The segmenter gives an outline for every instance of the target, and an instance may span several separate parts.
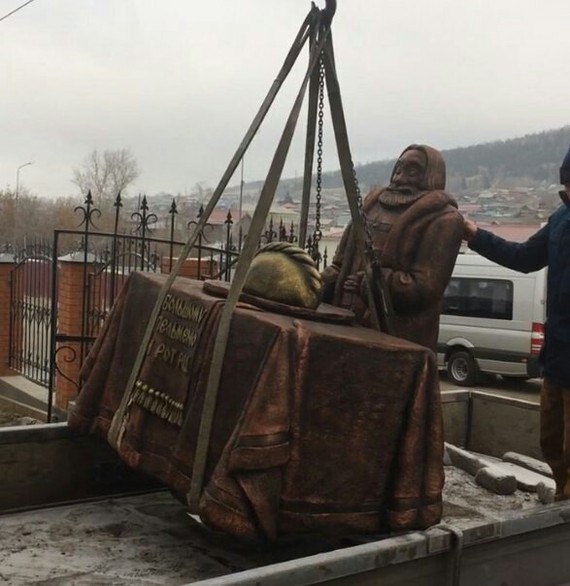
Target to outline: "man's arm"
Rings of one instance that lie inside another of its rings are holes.
[[[520,243],[508,241],[490,232],[477,227],[475,223],[469,220],[465,220],[464,229],[464,238],[471,249],[492,261],[511,269],[525,273],[536,271],[548,265],[548,252],[549,224],[546,225],[524,242]]]

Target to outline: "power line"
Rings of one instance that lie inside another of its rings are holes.
[[[2,17],[0,17],[0,22],[6,19],[10,16],[17,12],[34,1],[35,0],[29,0],[23,4],[10,12]]]

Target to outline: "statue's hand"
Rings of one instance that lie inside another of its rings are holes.
[[[363,279],[364,275],[364,271],[359,271],[358,273],[350,275],[347,277],[344,283],[343,288],[345,292],[353,294],[356,293],[360,293]]]
[[[321,276],[324,284],[334,283],[338,277],[339,271],[334,265],[329,265],[321,272]]]

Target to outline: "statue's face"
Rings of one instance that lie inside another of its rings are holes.
[[[399,158],[393,170],[389,189],[412,195],[423,189],[427,163],[426,155],[421,150],[408,150]]]

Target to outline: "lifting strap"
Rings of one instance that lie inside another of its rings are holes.
[[[134,363],[121,403],[114,416],[108,434],[108,442],[116,449],[120,448],[121,435],[124,430],[124,422],[131,393],[135,386],[138,377],[159,315],[166,296],[188,255],[196,243],[210,216],[251,142],[259,129],[278,93],[290,72],[310,34],[310,30],[314,27],[315,15],[315,8],[307,15],[279,72],[261,106],[229,164],[197,224],[189,237],[169,275],[159,292]]]
[[[215,340],[196,445],[188,503],[192,512],[196,512],[203,487],[209,445],[222,369],[230,330],[232,316],[240,296],[278,185],[292,140],[307,88],[311,87],[310,108],[315,108],[315,118],[309,117],[306,145],[314,147],[314,133],[318,92],[321,58],[324,64],[327,88],[341,169],[352,217],[354,232],[359,252],[364,260],[369,281],[369,304],[375,326],[389,332],[389,307],[385,297],[378,289],[382,290],[381,283],[375,280],[370,263],[370,255],[366,256],[366,239],[365,226],[361,213],[361,200],[357,190],[334,60],[330,23],[336,9],[336,0],[327,0],[327,8],[320,12],[314,5],[303,23],[279,73],[254,120],[248,130],[168,277],[159,292],[132,369],[122,401],[113,418],[108,435],[108,441],[116,450],[120,449],[132,393],[135,386],[164,301],[182,265],[201,234],[210,216],[266,115],[277,94],[306,42],[310,39],[310,58],[306,73],[279,142],[254,213],[248,235],[236,266],[236,271],[222,311]],[[306,155],[305,172],[312,170],[312,156]]]
[[[292,140],[308,84],[313,72],[319,62],[319,57],[327,35],[313,48],[308,68],[279,142],[255,210],[245,243],[240,256],[228,295],[223,308],[215,341],[198,434],[188,504],[192,511],[197,511],[200,497],[202,492],[205,469],[221,374],[233,312],[242,292],[251,262],[257,250],[259,240],[267,218]]]

